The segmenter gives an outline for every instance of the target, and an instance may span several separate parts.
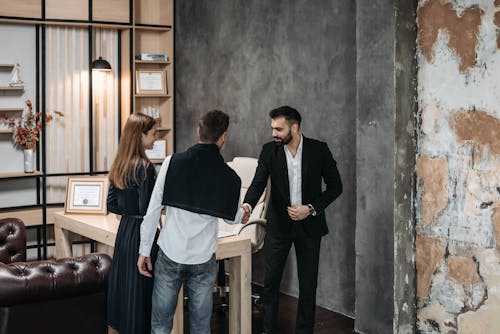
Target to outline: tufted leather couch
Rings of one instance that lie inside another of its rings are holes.
[[[107,333],[106,318],[106,291],[111,259],[107,254],[91,254],[77,258],[69,258],[51,261],[26,262],[26,233],[24,225],[21,220],[13,218],[0,219],[0,334],[19,334],[36,333],[45,334],[70,333],[74,334]]]

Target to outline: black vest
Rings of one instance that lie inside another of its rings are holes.
[[[239,204],[241,180],[237,174],[225,163],[216,144],[196,144],[184,152],[174,154],[171,158],[166,177],[162,204],[183,209],[192,212],[209,215],[230,220],[234,220]]]

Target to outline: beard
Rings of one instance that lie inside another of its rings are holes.
[[[290,130],[287,135],[284,137],[283,138],[281,137],[275,136],[277,137],[273,137],[274,141],[277,145],[286,145],[291,142],[292,138],[292,135]]]

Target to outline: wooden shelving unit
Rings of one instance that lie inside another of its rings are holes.
[[[4,211],[0,212],[0,219],[14,217],[21,219],[26,227],[33,226],[37,226],[41,225],[39,217],[42,215],[42,207],[37,208],[18,210],[14,210]],[[53,207],[51,208],[47,208],[47,214],[54,212],[60,211],[63,209],[60,207]],[[46,224],[53,224],[52,219],[48,219]]]
[[[0,130],[0,134],[11,134],[13,133],[13,129],[10,129],[6,130]]]
[[[18,87],[4,86],[0,86],[0,91],[23,91],[24,89],[24,87]]]
[[[21,108],[0,108],[0,112],[21,112],[25,109]]]
[[[156,97],[163,98],[170,98],[171,96],[167,94],[135,94],[135,97],[140,98]],[[139,109],[138,111],[140,111]]]
[[[163,71],[165,75],[166,94],[145,94],[136,92],[136,83],[134,79],[134,102],[133,111],[137,112],[141,112],[146,108],[151,107],[157,110],[160,115],[160,121],[158,127],[160,139],[167,141],[167,155],[172,154],[174,147],[174,100],[172,94],[174,90],[174,56],[173,47],[174,31],[173,12],[174,4],[173,0],[155,0],[149,1],[139,0],[135,0],[135,17],[133,33],[134,56],[133,69],[134,76],[137,70]],[[157,54],[162,54],[168,56],[167,60],[159,61],[137,60],[135,56],[142,53]],[[164,159],[159,159],[154,163],[161,163]]]
[[[173,153],[174,147],[174,30],[174,0],[109,0],[103,1],[27,0],[21,1],[0,1],[0,23],[10,24],[19,23],[26,25],[39,25],[41,30],[48,26],[69,26],[89,28],[91,32],[97,29],[115,29],[120,31],[120,48],[118,52],[121,68],[117,69],[113,68],[113,75],[120,75],[119,85],[120,97],[121,125],[123,126],[130,113],[142,111],[149,106],[154,108],[160,113],[159,128],[160,139],[166,139],[168,155]],[[43,169],[46,173],[39,171],[32,173],[0,173],[0,179],[7,180],[15,178],[14,182],[24,178],[36,179],[37,202],[34,209],[29,207],[19,209],[15,207],[0,209],[0,215],[7,212],[28,221],[29,225],[38,225],[43,238],[38,242],[43,248],[43,256],[47,256],[47,239],[46,235],[52,209],[45,194],[47,181],[55,177],[64,177],[65,173],[51,174],[49,169]],[[136,70],[164,70],[167,90],[166,94],[149,95],[145,94],[136,94]],[[167,54],[169,59],[161,61],[136,60],[135,56],[141,53]],[[22,96],[25,87],[12,87],[0,86],[0,96]],[[13,112],[22,113],[25,108],[5,107],[0,109],[0,113],[9,113],[11,118]],[[40,156],[40,162],[47,158],[47,150],[43,144],[46,139],[42,138],[40,147],[37,151]],[[42,75],[37,83],[36,91],[46,94],[44,77]],[[14,64],[0,64],[0,70],[4,76],[17,65]],[[45,40],[40,39],[40,55],[46,54]],[[10,131],[3,131],[2,140],[6,140]],[[33,102],[42,109],[41,98]],[[38,72],[46,65],[36,63]],[[162,163],[164,159],[155,159],[154,163]],[[89,37],[89,45],[92,45],[93,37]],[[80,172],[92,174],[92,171],[85,170]],[[95,142],[90,147],[94,150]],[[18,105],[16,102],[8,105]],[[39,168],[45,165],[41,162]],[[14,61],[5,59],[4,62]],[[6,85],[4,80],[1,84]]]
[[[6,179],[19,178],[36,177],[41,176],[44,174],[40,171],[36,171],[32,173],[16,172],[0,173],[0,179]]]
[[[134,62],[137,64],[152,64],[167,65],[171,64],[171,61],[159,61],[141,60],[135,60]]]

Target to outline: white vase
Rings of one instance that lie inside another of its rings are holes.
[[[27,173],[33,173],[34,171],[34,149],[24,149],[24,172]]]

